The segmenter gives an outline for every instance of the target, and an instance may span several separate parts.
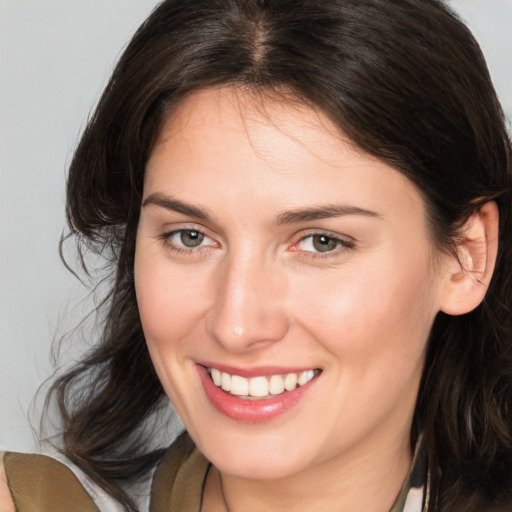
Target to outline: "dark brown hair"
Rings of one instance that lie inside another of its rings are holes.
[[[102,337],[83,361],[55,382],[50,395],[57,400],[63,419],[62,449],[70,459],[130,510],[134,507],[120,485],[147,472],[159,459],[163,451],[147,449],[143,425],[166,401],[148,355],[138,313],[133,278],[135,236],[140,208],[145,165],[162,121],[183,97],[193,91],[226,83],[272,92],[287,89],[303,102],[320,107],[358,147],[403,172],[423,193],[434,239],[441,249],[450,249],[464,220],[485,201],[496,200],[500,213],[499,255],[493,279],[483,303],[471,313],[456,317],[439,314],[433,326],[411,434],[413,440],[423,431],[436,493],[437,510],[463,510],[475,494],[496,501],[511,495],[512,453],[512,254],[511,147],[502,112],[479,47],[464,24],[440,0],[167,0],[157,7],[134,36],[120,60],[80,142],[70,166],[67,190],[67,212],[70,229],[82,249],[102,255],[112,267],[112,288],[102,307],[106,309]]]

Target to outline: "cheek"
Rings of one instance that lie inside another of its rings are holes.
[[[386,373],[388,368],[393,368],[400,372],[403,367],[409,368],[422,358],[429,331],[435,315],[433,276],[430,275],[428,259],[421,260],[403,257],[399,262],[396,257],[390,257],[375,265],[363,265],[359,268],[352,268],[348,271],[335,277],[327,276],[323,279],[317,279],[314,287],[304,281],[292,294],[309,298],[300,307],[296,317],[303,327],[347,368],[366,373],[374,370],[374,375]]]
[[[138,306],[142,324],[148,345],[162,343],[176,343],[190,332],[191,328],[198,325],[204,311],[200,301],[204,299],[206,290],[205,283],[206,276],[200,272],[184,272],[158,257],[151,257],[151,253],[143,248],[136,251],[135,266],[135,284]]]
[[[135,262],[135,287],[139,312],[148,350],[158,376],[168,396],[183,420],[188,418],[187,406],[185,407],[186,398],[193,389],[189,381],[184,389],[184,381],[180,377],[184,371],[195,371],[189,362],[190,339],[201,327],[200,320],[204,310],[198,303],[198,286],[205,277],[193,272],[188,275],[172,266],[161,254],[154,254],[152,249],[141,245],[136,249]]]
[[[378,270],[345,274],[338,280],[339,286],[326,283],[323,293],[309,293],[307,302],[300,313],[301,326],[326,352],[326,367],[329,371],[331,395],[337,397],[336,406],[331,406],[333,432],[364,432],[370,427],[397,415],[403,419],[402,425],[410,421],[424,364],[425,349],[431,324],[435,315],[430,284],[422,269],[414,265],[402,266],[398,275],[391,265],[387,271],[381,265]]]

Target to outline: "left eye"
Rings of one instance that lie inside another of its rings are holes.
[[[324,253],[333,251],[343,246],[349,244],[345,244],[342,240],[329,236],[325,234],[315,234],[304,237],[299,243],[298,246],[300,250],[309,252],[313,252]]]

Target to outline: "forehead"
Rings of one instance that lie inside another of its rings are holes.
[[[319,109],[309,106],[290,93],[256,90],[231,86],[221,86],[195,92],[189,95],[169,113],[162,126],[151,159],[159,152],[161,145],[175,147],[186,140],[191,144],[189,149],[194,152],[210,150],[212,141],[218,142],[219,129],[224,140],[246,139],[256,155],[263,159],[267,156],[276,159],[292,146],[327,157],[328,153],[336,158],[345,147],[349,147],[350,143],[341,131]],[[241,146],[231,146],[229,153],[231,158],[235,158]],[[327,150],[333,143],[337,146],[334,152]],[[283,170],[287,167],[281,164]],[[219,152],[222,148],[217,145]]]
[[[297,98],[262,94],[229,87],[221,87],[192,93],[172,111],[164,122],[146,168],[145,195],[157,192],[171,195],[182,194],[201,203],[215,204],[216,196],[222,207],[240,205],[246,208],[255,203],[261,208],[279,205],[280,209],[307,206],[308,201],[315,204],[344,202],[363,207],[370,206],[384,211],[391,206],[400,206],[403,211],[412,206],[423,211],[423,202],[414,185],[398,171],[355,148],[340,129],[321,111],[299,102]]]

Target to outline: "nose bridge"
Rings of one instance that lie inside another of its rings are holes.
[[[285,280],[277,267],[277,262],[272,261],[261,252],[246,247],[230,253],[222,264],[222,268],[217,275],[215,304],[213,306],[209,323],[211,333],[218,342],[231,352],[242,352],[252,350],[254,347],[279,341],[286,333],[288,326],[284,304]]]

